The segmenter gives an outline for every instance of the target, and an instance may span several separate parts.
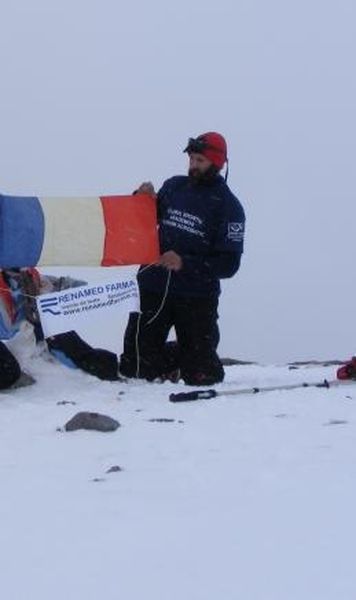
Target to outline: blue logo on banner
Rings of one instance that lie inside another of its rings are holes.
[[[48,312],[52,314],[53,315],[60,315],[62,311],[58,310],[60,311],[53,310],[58,306],[58,297],[53,297],[55,298],[41,299],[40,298],[40,303],[42,312],[44,313]]]

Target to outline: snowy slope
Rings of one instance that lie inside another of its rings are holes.
[[[136,383],[122,384],[102,382],[39,357],[31,362],[30,370],[39,380],[36,386],[0,395],[0,470],[1,564],[0,597],[5,600],[118,600],[182,600],[351,600],[356,597],[356,580],[353,551],[355,538],[356,388],[312,389],[225,398],[175,405],[168,401],[169,392],[188,389],[181,385]],[[334,376],[334,367],[303,368],[291,371],[286,367],[241,366],[227,368],[227,380],[218,389],[324,379]],[[79,410],[94,410],[117,418],[123,426],[113,433],[56,431]],[[121,466],[121,471],[106,473],[112,466]],[[163,423],[149,419],[174,419]]]

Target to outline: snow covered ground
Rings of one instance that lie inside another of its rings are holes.
[[[356,577],[354,565],[356,486],[356,388],[311,389],[215,399],[176,405],[167,400],[172,391],[188,391],[183,385],[136,383],[122,384],[103,382],[38,357],[31,362],[30,371],[39,380],[35,386],[0,395],[0,512],[1,524],[0,569],[0,597],[4,600],[118,600],[182,600],[353,600],[356,596]],[[284,366],[255,366],[227,367],[227,381],[217,389],[317,380],[334,376],[334,367],[313,367],[290,370]],[[101,412],[119,420],[122,426],[114,433],[57,431],[80,409]],[[120,471],[107,472],[113,466],[122,467]]]

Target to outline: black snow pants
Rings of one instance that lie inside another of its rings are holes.
[[[19,378],[21,374],[21,369],[19,363],[13,355],[8,349],[4,343],[0,342],[0,389],[5,389],[9,387],[15,383]]]
[[[113,381],[118,379],[118,359],[116,354],[105,349],[97,348],[93,348],[87,343],[74,331],[65,332],[46,339],[50,351],[55,355],[58,351],[67,357],[79,368],[86,372],[103,380]]]
[[[216,351],[219,342],[218,315],[218,297],[189,297],[168,295],[160,312],[158,313],[163,296],[141,289],[141,314],[131,312],[124,338],[124,348],[120,360],[120,374],[129,377],[139,377],[152,381],[157,378],[165,379],[172,370],[179,369],[185,383],[189,385],[211,385],[224,379],[224,370]],[[178,344],[167,343],[168,333],[174,327]]]

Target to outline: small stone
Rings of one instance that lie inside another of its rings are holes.
[[[123,471],[123,470],[120,466],[116,465],[115,465],[111,467],[105,472],[108,473],[114,473]]]
[[[348,423],[348,421],[346,420],[336,419],[332,419],[326,423],[324,423],[325,426],[338,425],[343,425]]]
[[[65,405],[76,405],[76,402],[75,401],[71,401],[63,400],[64,401],[59,401],[56,403],[58,406]]]
[[[101,431],[102,432],[108,432],[115,431],[119,426],[120,428],[120,423],[114,419],[108,416],[97,413],[91,412],[83,412],[78,413],[68,421],[65,425],[65,431],[73,431],[81,429]]]
[[[147,420],[150,422],[167,423],[175,422],[175,419],[169,418],[152,418]]]

